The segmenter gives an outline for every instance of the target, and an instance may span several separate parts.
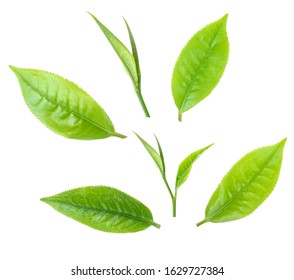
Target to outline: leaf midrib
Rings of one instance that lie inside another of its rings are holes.
[[[71,109],[62,104],[60,104],[41,92],[41,90],[38,91],[38,90],[29,83],[26,79],[21,76],[21,78],[31,89],[42,97],[46,99],[46,100],[67,111],[86,121],[96,127],[106,132],[111,135],[113,135],[113,132],[111,132],[100,125],[92,121],[86,117]],[[94,99],[93,102],[95,102]]]
[[[51,200],[53,202],[62,204],[63,205],[79,208],[82,208],[88,210],[92,210],[98,212],[97,214],[99,214],[99,211],[103,213],[109,213],[115,215],[119,215],[124,217],[131,218],[138,221],[145,223],[149,225],[154,225],[154,221],[145,219],[138,216],[136,216],[123,212],[119,212],[114,210],[110,210],[101,208],[97,208],[88,206],[83,206],[61,202],[55,201],[56,200]],[[49,202],[50,200],[46,200]]]
[[[183,112],[183,107],[189,94],[192,87],[194,83],[198,78],[200,74],[203,70],[207,64],[207,58],[211,52],[214,46],[214,43],[219,32],[222,26],[220,25],[216,32],[215,33],[211,44],[208,51],[207,52],[205,56],[201,61],[198,71],[195,74],[189,86],[189,87],[186,92],[180,109],[180,112]],[[206,63],[203,62],[206,61]]]
[[[217,211],[211,215],[205,218],[208,221],[215,217],[219,214],[224,210],[234,201],[247,189],[249,185],[253,183],[257,177],[261,174],[268,164],[270,162],[280,146],[278,146],[265,163],[263,167],[248,181],[248,183],[243,186],[228,202],[222,207]]]

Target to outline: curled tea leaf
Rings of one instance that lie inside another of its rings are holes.
[[[136,232],[144,230],[150,226],[154,226],[160,229],[160,225],[154,222],[151,211],[142,203],[136,199],[114,188],[103,186],[90,186],[88,187],[76,188],[50,197],[42,198],[41,200],[49,205],[59,212],[81,223],[98,230],[106,232],[119,233],[125,233]]]
[[[95,21],[109,42],[120,59],[132,81],[134,88],[142,108],[144,112],[146,117],[150,117],[148,110],[144,101],[141,91],[141,73],[140,69],[138,53],[134,37],[130,28],[125,18],[124,20],[127,28],[132,49],[132,54],[128,49],[111,31],[96,18],[93,14],[89,13]]]
[[[136,133],[135,134],[141,142],[147,151],[154,161],[160,172],[162,176],[165,176],[165,167],[162,150],[158,140],[156,136],[155,135],[156,139],[160,153],[159,153],[149,144],[141,137]]]
[[[104,110],[100,107],[96,101],[74,83],[54,74],[45,71],[20,68],[9,66],[17,77],[22,91],[25,102],[31,111],[43,124],[56,133],[68,138],[86,140],[100,139],[113,136],[125,138],[125,136],[116,132],[110,119]]]

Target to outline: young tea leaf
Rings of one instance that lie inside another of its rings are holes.
[[[93,14],[89,13],[95,21],[109,42],[120,59],[132,80],[134,85],[134,86],[138,86],[138,77],[136,68],[136,64],[133,56],[122,42],[105,26],[96,18]]]
[[[19,68],[10,65],[10,67],[17,77],[22,91],[25,102],[31,111],[43,124],[56,133],[68,138],[84,140],[102,139],[111,136],[116,136],[121,138],[125,138],[123,134],[116,133],[112,123],[105,111],[83,90],[73,83],[57,75],[45,71]]]
[[[200,156],[205,151],[214,144],[211,144],[211,145],[196,151],[190,154],[188,157],[183,160],[179,166],[176,179],[176,189],[178,189],[187,179],[189,175],[191,170],[194,163]]]
[[[128,23],[127,22],[125,18],[123,18],[125,22],[128,32],[131,45],[132,49],[132,53],[135,63],[136,67],[136,71],[138,80],[138,87],[140,87],[141,81],[141,73],[139,61],[138,53],[136,45],[134,38],[134,37]]]
[[[153,159],[155,163],[160,171],[162,178],[166,186],[173,203],[175,203],[174,200],[175,199],[167,180],[165,172],[165,165],[163,153],[161,146],[157,137],[155,136],[157,143],[159,151],[159,153],[152,147],[143,139],[137,134],[135,133],[145,148]],[[173,214],[175,217],[175,208],[173,208]]]
[[[285,139],[274,145],[265,147],[254,150],[246,155],[235,164],[222,180],[220,184],[212,196],[206,208],[205,215],[205,219],[197,224],[197,227],[206,222],[213,222],[215,223],[226,222],[240,219],[252,213],[256,208],[262,204],[264,200],[268,197],[273,190],[279,177],[283,154],[283,150],[286,140]]]
[[[162,172],[161,172],[164,176],[165,174],[165,162],[162,148],[160,143],[156,135],[155,136],[159,152],[159,155],[161,159],[162,167]]]
[[[111,45],[123,64],[132,81],[134,88],[138,98],[146,117],[150,117],[148,110],[142,96],[141,89],[141,74],[138,55],[137,49],[133,35],[129,26],[126,20],[124,19],[127,28],[132,49],[132,55],[124,44],[104,25],[96,18],[93,14],[89,13],[93,18]]]
[[[74,189],[49,197],[40,199],[51,206],[59,212],[77,221],[100,231],[118,233],[125,233],[136,232],[144,230],[150,226],[161,227],[153,221],[153,217],[151,211],[142,203],[136,199],[114,188],[103,186],[89,186],[91,187],[86,187]]]
[[[226,29],[227,15],[226,15],[220,19],[206,26],[193,36],[181,52],[176,62],[172,78],[172,91],[175,103],[179,112],[179,121],[182,121],[182,114],[193,107],[209,95],[218,83],[223,73],[228,60],[229,50],[229,44]]]
[[[155,163],[159,169],[162,175],[163,177],[165,173],[164,161],[162,161],[162,158],[160,154],[151,146],[142,138],[136,133],[135,134],[139,139],[147,151],[153,159]],[[159,142],[158,143],[159,145]]]

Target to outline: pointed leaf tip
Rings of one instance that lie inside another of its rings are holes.
[[[226,14],[221,18],[227,21],[228,17],[228,14]]]
[[[18,70],[22,68],[19,68],[15,66],[9,65],[9,67],[16,75],[18,71]]]
[[[279,142],[279,143],[283,145],[285,145],[285,144],[287,141],[287,137],[283,139]]]

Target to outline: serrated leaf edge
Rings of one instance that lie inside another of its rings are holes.
[[[247,156],[261,149],[268,148],[275,146],[276,146],[276,149],[275,150],[269,158],[266,163],[258,173],[257,175],[255,175],[251,180],[250,178],[250,182],[245,185],[247,186],[258,177],[258,174],[260,174],[264,168],[266,168],[267,163],[270,161],[280,147],[285,145],[287,138],[284,138],[284,139],[277,143],[273,145],[265,146],[258,148],[255,149],[249,152],[239,159],[230,169],[226,174],[221,181],[222,182],[223,180],[228,174],[233,167],[240,161],[241,161]],[[216,216],[220,213],[234,200],[238,197],[239,197],[240,193],[242,193],[245,187],[242,187],[242,188],[237,194],[233,196],[233,199],[232,199],[222,207],[222,208],[212,215],[207,216],[204,220],[196,224],[199,226],[204,223],[207,222],[209,222],[211,219],[212,218]],[[278,174],[277,181],[278,181],[280,173],[281,167]],[[267,197],[263,200],[265,201],[270,194],[270,192]],[[247,215],[247,216],[251,214],[253,211],[252,212]]]
[[[152,213],[147,206],[137,199],[132,196],[121,191],[113,187],[103,186],[105,185],[100,185],[98,186],[91,186],[79,187],[68,190],[55,195],[49,197],[45,197],[40,199],[41,201],[47,203],[48,205],[50,201],[58,203],[65,205],[84,208],[102,212],[109,213],[116,215],[118,215],[136,220],[143,222],[149,225],[152,225],[159,229],[160,225],[155,222],[154,222]],[[132,199],[140,204],[144,205],[149,211],[152,219],[148,220],[140,217],[141,216],[135,216],[127,213],[114,211],[113,210],[101,209],[96,207],[82,206],[67,203],[59,202],[55,200],[57,196],[69,193],[75,190],[89,188],[89,187],[93,188],[100,188],[100,187],[108,189],[112,189],[121,193],[124,195],[128,196]],[[58,212],[63,213],[61,212],[57,210]]]
[[[192,41],[194,37],[205,29],[209,26],[223,19],[225,19],[225,23],[224,23],[226,26],[228,15],[229,14],[225,14],[223,17],[213,22],[206,25],[195,33],[188,41],[182,49],[176,60],[176,62],[173,69],[172,78],[174,75],[175,69],[178,61],[183,51],[187,46]],[[187,95],[187,92],[181,105],[181,108],[178,108],[179,112],[179,121],[183,120],[182,119],[182,114],[195,106],[203,100],[203,99],[198,102],[190,108],[184,111],[182,109],[183,105],[185,102]],[[226,64],[227,64],[229,56],[230,47],[229,40],[227,40],[228,42],[228,55],[226,60]],[[225,67],[220,76],[219,82],[220,81],[222,77],[225,70]],[[216,33],[217,34],[219,31],[220,27]],[[191,88],[192,82],[189,88]],[[194,76],[193,80],[193,82],[195,78]],[[197,76],[197,74],[193,75],[196,76]],[[227,37],[227,33],[226,31],[226,35]],[[188,92],[190,90],[186,91]],[[210,94],[212,92],[211,90]],[[214,36],[216,37],[216,35]]]
[[[96,127],[106,132],[111,136],[116,136],[124,138],[127,136],[125,136],[115,132],[115,128],[114,131],[110,131],[104,127],[90,120],[86,117],[75,111],[63,105],[58,103],[54,100],[53,100],[49,97],[41,93],[40,92],[39,90],[35,88],[17,71],[18,69],[32,71],[39,71],[54,76],[63,80],[69,83],[70,87],[75,87],[86,95],[91,98],[92,101],[102,109],[107,117],[113,128],[114,128],[113,124],[109,117],[103,108],[95,101],[93,97],[75,83],[57,74],[44,70],[35,69],[31,68],[20,68],[10,65],[9,64],[10,69],[14,72],[18,79],[20,79],[24,82],[38,94],[50,102],[63,109],[69,112],[86,121]],[[30,110],[34,116],[38,118],[34,113]],[[56,133],[56,134],[61,135],[61,134]],[[46,123],[45,126],[47,126]]]

